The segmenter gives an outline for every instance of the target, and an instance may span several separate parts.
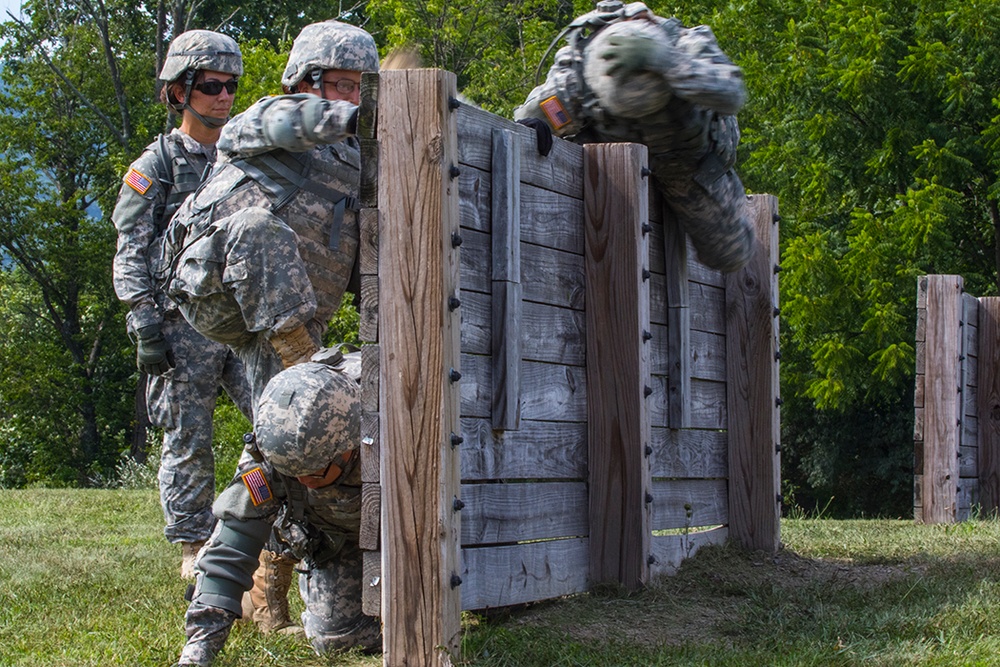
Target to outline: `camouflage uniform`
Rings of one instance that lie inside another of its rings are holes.
[[[284,363],[270,340],[277,334],[290,334],[304,326],[317,348],[328,321],[337,308],[353,272],[359,241],[357,202],[350,194],[359,191],[360,152],[351,134],[357,107],[347,102],[324,100],[308,93],[265,98],[234,118],[224,130],[219,142],[220,159],[208,183],[182,207],[172,222],[170,234],[177,238],[174,276],[168,291],[190,323],[205,336],[233,347],[246,366],[256,400],[267,381],[283,368]],[[280,177],[283,171],[298,179],[297,170],[305,171],[306,187]],[[293,130],[272,135],[268,128],[286,124]]]
[[[171,543],[203,543],[211,534],[214,522],[210,507],[214,498],[213,415],[220,385],[244,414],[251,416],[250,393],[242,364],[230,350],[199,335],[186,322],[158,285],[163,232],[176,209],[196,189],[216,156],[215,145],[203,145],[177,128],[152,142],[127,171],[112,218],[118,233],[118,247],[113,263],[113,282],[118,297],[129,305],[128,328],[133,334],[147,327],[159,328],[174,363],[163,375],[147,374],[145,392],[150,423],[164,430],[159,477],[161,503],[166,524],[164,534]],[[206,31],[191,31],[173,40],[171,55],[175,56],[177,47],[194,44],[200,48],[221,42],[236,49],[236,55],[225,60],[207,59],[220,70],[239,67],[238,49],[231,39]],[[166,72],[160,77],[170,81],[182,73]]]
[[[167,235],[171,272],[169,292],[186,318],[201,334],[232,347],[243,361],[251,382],[257,421],[268,411],[266,387],[287,367],[292,372],[318,348],[322,335],[355,274],[359,239],[357,192],[360,178],[360,151],[356,140],[357,106],[348,102],[301,92],[265,98],[230,121],[219,140],[220,158],[209,180],[176,214]],[[251,588],[256,561],[280,505],[299,510],[301,522],[330,536],[339,535],[336,554],[295,547],[311,573],[299,581],[308,608],[302,620],[317,652],[354,645],[373,647],[378,644],[378,623],[360,616],[360,552],[356,544],[359,521],[358,471],[349,472],[338,487],[306,491],[294,478],[277,477],[267,463],[257,463],[247,455],[241,460],[237,477],[216,503],[216,514],[223,521],[198,562],[199,586],[187,615],[188,641],[179,664],[207,665],[222,646],[234,618],[242,614],[240,595]],[[334,20],[306,26],[294,42],[281,83],[289,92],[305,80],[318,90],[324,70],[378,71],[378,57],[373,38],[362,30]],[[255,504],[244,479],[255,469],[277,500]]]
[[[536,118],[545,121],[556,135],[580,142],[637,142],[649,147],[650,168],[667,203],[692,240],[702,262],[726,272],[740,269],[749,259],[753,241],[752,226],[746,214],[746,193],[734,168],[739,132],[735,115],[746,99],[742,72],[724,55],[707,25],[688,29],[675,19],[655,16],[640,2],[624,5],[617,0],[605,0],[593,11],[576,19],[564,32],[569,43],[558,51],[545,83],[535,88],[513,114],[517,120]]]
[[[232,623],[241,613],[241,595],[250,587],[258,556],[272,529],[303,562],[298,588],[306,607],[301,619],[307,636],[318,653],[353,647],[376,650],[382,642],[378,620],[361,612],[361,553],[358,543],[360,524],[360,470],[357,448],[360,437],[360,404],[359,400],[360,354],[341,355],[339,351],[321,350],[310,362],[297,364],[275,376],[264,389],[255,422],[256,449],[250,444],[231,485],[218,497],[214,509],[220,523],[199,558],[197,582],[186,617],[187,640],[178,665],[209,665],[226,642]],[[310,489],[296,478],[323,470],[329,465],[337,465],[340,471],[331,485]]]

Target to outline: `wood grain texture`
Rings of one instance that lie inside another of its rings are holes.
[[[777,451],[780,441],[780,428],[777,401],[780,397],[777,359],[777,279],[773,268],[778,256],[777,199],[768,195],[759,195],[749,198],[749,213],[755,224],[756,237],[753,255],[746,267],[726,276],[726,319],[728,376],[726,398],[728,412],[730,537],[749,549],[775,552],[780,545],[780,463]]]
[[[984,512],[991,512],[1000,509],[1000,297],[981,297],[978,318],[978,341],[980,346],[978,352],[978,400],[979,428],[978,451],[979,497]]]
[[[616,582],[633,591],[647,582],[650,512],[645,498],[649,488],[649,466],[644,451],[650,440],[650,416],[647,391],[650,376],[649,345],[642,334],[649,329],[648,235],[642,233],[642,227],[649,219],[647,181],[640,175],[647,159],[645,146],[633,144],[587,144],[584,151],[586,264],[588,429],[590,478],[590,571],[592,583]]]
[[[459,493],[459,461],[448,434],[459,430],[459,383],[449,378],[450,370],[459,370],[459,313],[447,310],[447,297],[458,293],[459,253],[450,240],[459,227],[459,189],[450,172],[458,163],[455,118],[447,103],[455,94],[455,75],[438,70],[390,70],[380,74],[378,128],[380,162],[378,199],[381,221],[379,244],[379,318],[382,480],[382,616],[384,627],[383,661],[385,665],[451,665],[460,656],[460,592],[453,582],[459,570],[460,514],[452,511],[452,498]]]

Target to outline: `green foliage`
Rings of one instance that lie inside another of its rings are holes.
[[[436,67],[456,73],[459,91],[487,110],[509,117],[514,107],[522,102],[534,84],[535,69],[553,38],[578,12],[589,11],[594,6],[589,2],[569,2],[565,0],[520,0],[494,3],[469,0],[449,3],[408,0],[369,0],[367,7],[374,25],[369,28],[387,48],[408,45],[418,47],[428,67]]]

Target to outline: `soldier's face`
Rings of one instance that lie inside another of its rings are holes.
[[[347,101],[357,105],[360,100],[360,92],[361,72],[346,70],[325,70],[320,80],[320,95],[328,100],[338,100]]]
[[[312,489],[322,488],[331,484],[340,476],[342,469],[332,462],[324,469],[310,474],[296,477],[297,480],[305,486]]]
[[[195,83],[191,90],[190,106],[198,113],[204,116],[219,118],[225,118],[229,116],[235,95],[235,78],[232,74],[206,70],[199,72],[195,79]],[[220,88],[218,94],[209,94],[201,90],[205,83],[216,82],[223,86],[208,86],[213,89]]]

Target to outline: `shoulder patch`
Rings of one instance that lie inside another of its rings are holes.
[[[134,168],[131,168],[125,177],[124,182],[141,195],[145,195],[152,184],[152,180]]]
[[[553,128],[557,130],[570,123],[571,119],[559,99],[554,95],[541,102],[539,106],[545,114]]]
[[[255,467],[241,474],[241,478],[249,493],[254,506],[257,506],[272,499],[273,495],[263,471],[260,467]]]

